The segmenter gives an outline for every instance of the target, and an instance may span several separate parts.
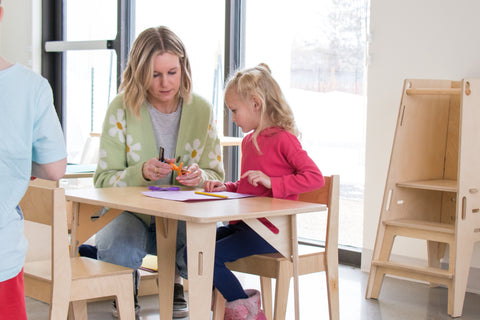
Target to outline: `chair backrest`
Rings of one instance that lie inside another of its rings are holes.
[[[25,221],[29,221],[40,224],[50,226],[51,230],[51,270],[52,290],[68,290],[62,292],[69,292],[69,288],[71,280],[71,268],[69,250],[69,242],[67,224],[66,205],[64,189],[30,185],[20,203],[20,207],[23,213]],[[26,236],[30,243],[35,240],[35,234],[27,234]]]
[[[332,175],[330,176],[325,176],[325,185],[321,188],[305,193],[299,194],[299,201],[309,202],[323,204],[327,205],[328,211],[325,251],[338,251],[338,234],[339,212],[339,182],[340,178],[339,175]]]

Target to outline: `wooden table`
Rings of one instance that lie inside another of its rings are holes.
[[[80,245],[122,212],[126,210],[156,217],[159,299],[160,309],[160,319],[171,319],[172,313],[175,266],[176,229],[178,220],[186,221],[190,320],[201,319],[210,319],[211,293],[212,288],[216,226],[217,222],[242,219],[284,255],[298,259],[296,235],[295,215],[299,213],[326,211],[325,205],[278,199],[259,197],[192,202],[184,202],[165,200],[145,196],[140,192],[147,191],[147,187],[126,187],[124,188],[95,188],[66,190],[66,199],[73,202],[72,249],[72,254],[76,254]],[[281,230],[276,235],[255,218],[266,217]],[[111,209],[107,212],[99,215],[104,207]],[[101,218],[92,218],[101,215]]]

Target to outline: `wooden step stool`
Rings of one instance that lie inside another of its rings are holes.
[[[448,288],[448,314],[454,317],[461,317],[474,243],[480,239],[480,129],[477,124],[480,119],[480,79],[471,79],[459,81],[441,80],[420,80],[405,80],[397,122],[381,212],[366,294],[366,298],[378,298],[384,275],[388,274],[426,281],[432,284],[442,284]],[[398,236],[427,240],[428,266],[420,266],[392,261],[390,257],[394,240]],[[441,261],[447,245],[449,249],[448,271],[441,268]]]

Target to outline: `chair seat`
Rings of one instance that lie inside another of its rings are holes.
[[[278,274],[279,263],[289,263],[290,275],[294,271],[292,270],[293,266],[289,260],[278,253],[274,253],[272,254],[254,255],[226,264],[229,269],[240,272],[264,276],[271,278],[276,278]],[[318,251],[299,255],[299,265],[298,274],[300,275],[309,274],[323,268],[325,264],[324,260],[325,258],[325,251]]]
[[[107,275],[112,276],[123,274],[132,274],[132,269],[121,266],[98,260],[88,258],[84,257],[76,257],[71,259],[72,271],[72,279],[92,278],[99,277],[103,277]]]
[[[77,279],[97,277],[101,277],[108,275],[130,274],[132,270],[128,268],[102,261],[92,259],[83,257],[76,258],[71,258],[72,272],[72,279]],[[46,281],[51,281],[51,261],[49,260],[26,262],[24,266],[24,276]]]

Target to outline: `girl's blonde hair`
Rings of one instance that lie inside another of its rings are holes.
[[[181,70],[181,85],[176,97],[187,102],[191,101],[190,100],[192,85],[190,63],[183,43],[177,35],[168,28],[163,26],[153,28],[149,28],[140,33],[134,42],[132,46],[127,64],[119,90],[124,92],[124,104],[135,114],[139,116],[141,107],[147,98],[149,89],[153,78],[153,61],[156,56],[167,52],[176,55],[179,59]]]
[[[265,63],[261,63],[255,67],[238,71],[228,79],[225,89],[225,94],[230,90],[234,90],[243,100],[250,100],[255,96],[260,100],[261,104],[260,121],[261,127],[257,128],[253,134],[253,140],[256,147],[260,151],[257,142],[257,135],[266,127],[262,127],[262,123],[267,123],[269,122],[275,126],[281,127],[298,137],[300,134],[296,126],[293,113],[282,92],[279,85],[272,76],[270,68]]]

